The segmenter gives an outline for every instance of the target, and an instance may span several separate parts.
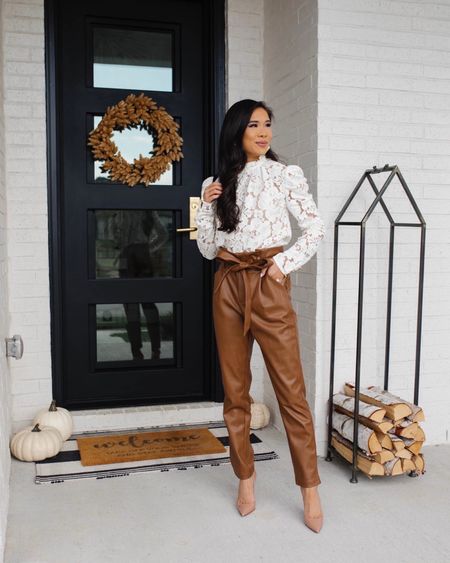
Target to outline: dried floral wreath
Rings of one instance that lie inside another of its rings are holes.
[[[154,100],[142,93],[138,96],[131,94],[114,106],[108,107],[102,119],[95,129],[90,132],[88,142],[95,160],[104,161],[100,168],[104,172],[109,172],[109,179],[133,186],[141,182],[147,186],[158,179],[169,167],[170,163],[175,160],[179,161],[183,155],[181,151],[182,139],[177,132],[179,125],[165,110],[163,106],[158,106]],[[151,157],[145,157],[141,154],[131,164],[124,158],[111,138],[114,130],[121,131],[128,129],[137,128],[148,131],[150,135],[157,133]]]

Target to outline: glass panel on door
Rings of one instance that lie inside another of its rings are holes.
[[[174,308],[173,303],[158,303],[148,302],[142,303],[133,302],[121,304],[96,304],[96,342],[97,362],[117,362],[143,360],[175,360],[174,341]]]
[[[175,273],[174,258],[175,254],[174,247],[175,239],[173,229],[175,222],[173,210],[131,209],[104,209],[94,210],[95,248],[95,278],[141,278],[174,277]]]
[[[94,87],[173,92],[173,37],[171,32],[145,31],[122,28],[93,27],[93,53],[94,57],[93,72],[93,83]]]

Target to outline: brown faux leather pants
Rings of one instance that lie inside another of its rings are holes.
[[[303,487],[312,487],[321,483],[318,472],[316,446],[313,419],[305,394],[305,386],[299,349],[296,313],[292,306],[290,296],[291,282],[289,274],[281,284],[266,274],[261,278],[261,270],[270,266],[273,261],[272,256],[283,250],[282,245],[248,252],[233,253],[221,246],[215,258],[222,263],[215,273],[213,296],[213,315],[217,346],[225,395],[223,413],[229,436],[231,465],[237,477],[241,479],[250,478],[254,469],[254,453],[250,441],[251,402],[249,393],[252,378],[250,364],[254,337],[259,344],[276,395],[287,437],[295,475],[295,483]]]

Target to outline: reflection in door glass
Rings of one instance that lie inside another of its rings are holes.
[[[96,27],[93,30],[93,87],[145,90],[171,92],[173,88],[172,36],[171,32],[142,31],[127,29]]]
[[[121,304],[96,304],[96,313],[97,362],[115,361],[174,359],[174,326],[173,303],[136,302]]]
[[[174,277],[174,252],[173,245],[174,241],[173,232],[174,219],[172,210],[159,210],[141,209],[133,210],[112,209],[108,210],[95,210],[95,261],[96,278],[141,278]]]
[[[122,131],[113,131],[112,140],[117,147],[123,157],[132,165],[135,158],[139,158],[140,155],[147,157],[151,156],[153,149],[154,138],[145,130],[134,129],[126,129]],[[96,183],[111,183],[108,172],[102,172],[101,167],[101,162],[97,160],[94,163],[94,179]],[[168,169],[155,181],[148,185],[173,185],[173,167],[171,163]],[[101,119],[101,116],[94,116],[94,128],[96,128]]]

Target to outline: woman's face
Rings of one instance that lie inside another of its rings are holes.
[[[253,112],[242,137],[242,146],[247,156],[247,161],[257,160],[259,156],[266,153],[269,149],[272,136],[272,132],[271,121],[267,112],[264,108],[258,107]]]

